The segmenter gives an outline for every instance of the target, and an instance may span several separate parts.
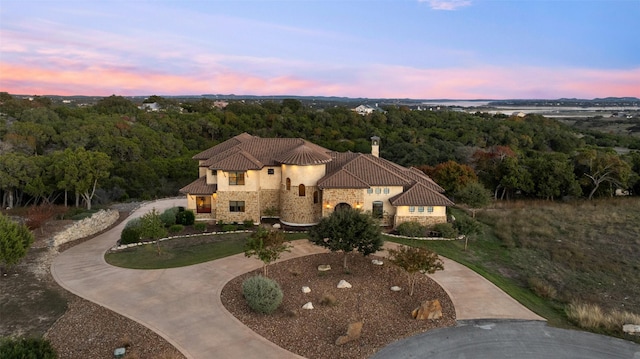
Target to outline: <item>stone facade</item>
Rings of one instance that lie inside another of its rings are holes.
[[[394,226],[397,226],[402,223],[407,222],[411,222],[411,221],[420,223],[421,225],[428,226],[432,226],[439,223],[446,223],[447,219],[446,215],[444,216],[395,216],[395,221]]]
[[[261,216],[279,216],[281,211],[280,206],[280,191],[271,189],[260,189],[260,212]]]
[[[320,221],[322,214],[322,203],[319,189],[314,186],[309,186],[305,187],[305,195],[301,197],[297,186],[287,190],[284,186],[280,193],[280,220],[284,223],[290,223],[310,225],[316,224]],[[318,203],[314,203],[314,192],[318,191]]]
[[[364,201],[364,196],[365,190],[361,189],[324,189],[322,195],[322,217],[328,216],[334,211],[336,206],[342,203],[346,203],[352,208],[361,208]]]
[[[217,218],[224,218],[226,223],[235,222],[241,223],[246,220],[251,220],[255,223],[260,223],[260,215],[259,196],[258,192],[242,191],[229,191],[227,192],[218,192],[217,196],[216,207],[216,212]],[[230,212],[230,201],[245,201],[245,212]]]
[[[117,221],[119,217],[119,212],[114,210],[101,210],[101,211],[94,213],[91,217],[80,220],[72,224],[65,229],[54,236],[51,240],[51,245],[55,247],[68,242],[93,235],[107,228]]]

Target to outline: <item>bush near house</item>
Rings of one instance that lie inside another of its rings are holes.
[[[0,339],[0,358],[4,359],[17,358],[15,359],[21,358],[28,359],[32,358],[43,359],[54,359],[58,358],[57,353],[48,340],[40,338],[22,338],[14,339],[10,338]]]

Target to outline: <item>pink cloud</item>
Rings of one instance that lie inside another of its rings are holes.
[[[628,70],[554,69],[531,67],[512,68],[490,67],[431,69],[421,69],[397,66],[364,66],[360,68],[340,68],[331,73],[331,80],[325,80],[328,76],[282,74],[268,75],[268,71],[261,71],[262,75],[249,74],[228,69],[210,69],[204,68],[181,75],[140,69],[128,66],[66,66],[59,70],[46,67],[0,63],[0,90],[18,94],[42,95],[46,94],[107,96],[112,94],[125,95],[147,95],[151,94],[182,95],[210,93],[268,95],[301,95],[430,99],[439,98],[462,99],[545,98],[576,97],[580,98],[640,96],[640,68]],[[304,73],[303,69],[297,69],[297,73]]]
[[[445,10],[449,11],[456,10],[460,8],[470,6],[472,2],[469,0],[419,0],[419,2],[427,2],[433,10]]]

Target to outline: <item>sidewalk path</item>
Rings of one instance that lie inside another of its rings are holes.
[[[79,296],[96,303],[147,326],[167,340],[188,358],[201,359],[214,357],[229,358],[301,358],[279,347],[256,334],[225,310],[219,297],[224,284],[236,276],[261,267],[262,262],[255,259],[247,259],[241,254],[205,263],[181,268],[154,270],[136,270],[114,267],[104,262],[104,253],[115,244],[126,220],[109,231],[93,239],[73,247],[62,253],[54,260],[51,269],[54,278],[62,287]],[[476,273],[452,261],[445,260],[445,270],[437,273],[432,276],[450,295],[456,308],[457,319],[492,318],[533,319],[542,320]],[[186,199],[169,199],[149,203],[136,210],[129,218],[139,217],[154,208],[161,212],[167,208],[186,205]],[[296,241],[292,253],[285,253],[282,260],[325,251],[304,241]]]

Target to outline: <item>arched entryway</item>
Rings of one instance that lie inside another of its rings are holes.
[[[342,202],[344,203],[340,203],[335,206],[334,210],[337,211],[348,209],[350,209],[352,208],[350,204],[346,203]]]

